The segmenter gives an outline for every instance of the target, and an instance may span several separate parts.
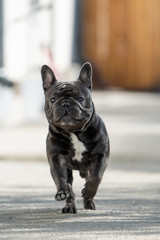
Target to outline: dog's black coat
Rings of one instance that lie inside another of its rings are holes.
[[[73,179],[72,174],[72,170],[79,170],[81,177],[86,179],[86,183],[82,193],[85,209],[95,209],[95,205],[93,199],[97,191],[107,165],[109,154],[109,138],[104,124],[101,118],[97,115],[91,98],[92,82],[92,67],[90,63],[87,63],[82,66],[79,77],[75,82],[59,82],[57,81],[53,72],[48,66],[44,65],[41,70],[44,91],[45,93],[45,111],[49,124],[49,132],[47,138],[47,155],[50,166],[52,176],[55,182],[57,188],[57,192],[55,198],[57,200],[66,200],[66,205],[62,210],[63,213],[75,213],[77,212],[75,204],[75,196],[72,190],[72,185]],[[83,147],[82,152],[77,155],[76,154],[77,149],[74,148],[73,137],[76,138]],[[75,158],[81,155],[81,159]]]

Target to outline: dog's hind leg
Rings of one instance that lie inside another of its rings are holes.
[[[71,195],[66,199],[66,204],[64,208],[62,209],[62,213],[77,213],[77,211],[75,203],[75,195],[72,189],[73,178],[72,171],[73,170],[67,169],[68,177],[68,187],[69,185]]]

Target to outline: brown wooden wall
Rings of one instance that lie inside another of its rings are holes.
[[[96,67],[101,74],[101,76],[104,82],[112,86],[116,86],[136,90],[149,90],[160,87],[160,0],[83,0],[83,19],[82,28],[83,32],[82,45],[82,52],[85,59],[93,62]]]

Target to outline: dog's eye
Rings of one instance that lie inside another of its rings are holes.
[[[76,100],[79,102],[83,102],[84,100],[84,98],[82,97],[80,97]]]
[[[57,99],[53,97],[50,99],[51,103],[54,103],[56,100]]]

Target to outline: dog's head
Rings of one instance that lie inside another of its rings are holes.
[[[53,72],[47,65],[43,65],[41,71],[42,78],[43,82],[43,87],[45,94],[45,113],[51,127],[59,131],[61,130],[68,132],[83,131],[88,123],[92,117],[94,109],[91,97],[92,83],[92,67],[90,63],[85,63],[82,67],[78,78],[76,81],[66,82],[58,82]]]

